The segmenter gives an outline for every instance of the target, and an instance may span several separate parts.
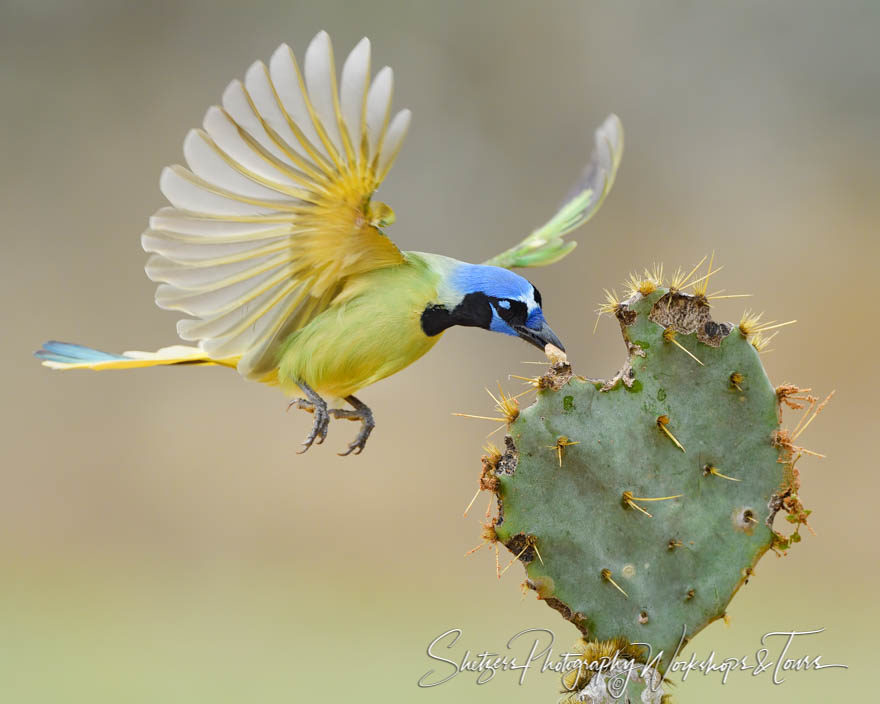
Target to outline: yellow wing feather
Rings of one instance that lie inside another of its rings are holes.
[[[149,278],[160,283],[156,296],[157,305],[193,316],[177,323],[182,339],[196,341],[207,358],[238,359],[238,370],[247,377],[264,379],[272,371],[279,342],[327,308],[349,277],[403,262],[402,252],[378,229],[394,220],[391,209],[370,199],[392,164],[410,121],[408,109],[391,116],[392,73],[386,66],[370,82],[370,44],[364,38],[346,59],[338,86],[330,38],[322,31],[309,44],[301,72],[291,49],[283,44],[273,55],[268,66],[258,61],[247,71],[244,82],[234,81],[225,90],[221,106],[207,110],[202,129],[190,131],[183,145],[188,168],[177,166],[164,170],[159,185],[172,206],[156,212],[141,240],[145,250],[154,253],[146,267]]]

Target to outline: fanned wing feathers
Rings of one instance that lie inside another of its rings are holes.
[[[590,160],[558,211],[547,223],[535,230],[516,246],[488,260],[486,264],[509,268],[544,266],[559,261],[577,246],[575,241],[566,242],[561,238],[588,221],[598,210],[613,185],[623,152],[623,129],[618,117],[612,113],[594,133],[595,145]]]
[[[271,371],[276,343],[329,305],[347,277],[404,261],[400,250],[375,227],[387,207],[371,209],[370,199],[394,160],[411,118],[407,109],[391,117],[392,69],[384,67],[370,84],[370,43],[365,37],[344,61],[338,87],[330,37],[321,31],[307,48],[302,73],[289,46],[281,45],[267,65],[257,61],[246,72],[244,82],[234,80],[223,93],[222,106],[208,109],[201,128],[190,131],[183,144],[187,168],[176,166],[164,169],[159,186],[172,205],[156,212],[142,238],[143,249],[153,254],[145,268],[150,279],[159,282],[156,304],[193,316],[178,323],[178,334],[185,340],[199,341],[199,348],[211,357],[225,360],[239,358],[238,369],[245,376],[261,378]]]

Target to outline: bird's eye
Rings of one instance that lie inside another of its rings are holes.
[[[527,313],[527,305],[521,301],[508,299],[495,299],[493,304],[498,316],[509,324],[520,324],[524,323]]]

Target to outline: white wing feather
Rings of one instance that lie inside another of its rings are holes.
[[[156,212],[142,238],[143,249],[153,254],[145,267],[148,276],[157,283],[156,304],[194,316],[177,323],[181,338],[199,342],[200,349],[217,358],[239,357],[238,370],[246,376],[263,379],[271,367],[273,349],[310,297],[310,284],[327,279],[327,271],[309,272],[299,260],[304,242],[312,242],[320,230],[321,218],[347,172],[372,172],[375,187],[390,167],[410,122],[407,109],[390,119],[393,72],[386,67],[370,82],[370,42],[363,38],[344,61],[338,92],[330,37],[322,31],[307,48],[302,74],[291,49],[284,44],[273,53],[268,66],[259,61],[250,66],[243,81],[232,81],[222,95],[222,107],[213,106],[205,113],[203,128],[189,131],[182,147],[188,168],[173,166],[162,171],[159,188],[172,205]]]
[[[360,150],[364,121],[365,101],[369,83],[370,59],[370,43],[367,38],[363,38],[350,53],[343,66],[340,82],[340,111],[349,135],[352,147],[356,150]]]

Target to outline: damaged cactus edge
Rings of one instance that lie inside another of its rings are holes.
[[[571,701],[601,702],[606,680],[595,675],[591,665],[615,650],[644,676],[631,678],[626,693],[636,701],[670,701],[657,685],[675,653],[707,625],[726,616],[726,608],[738,589],[753,577],[755,564],[769,548],[781,555],[800,539],[810,513],[800,501],[798,459],[815,454],[795,443],[826,404],[794,385],[771,386],[759,357],[769,341],[768,332],[785,324],[762,323],[760,315],[745,314],[738,325],[713,322],[705,284],[710,275],[688,283],[696,268],[688,276],[678,273],[664,284],[661,269],[630,279],[624,301],[611,292],[599,312],[613,315],[619,323],[628,355],[622,369],[608,381],[576,376],[564,354],[548,348],[550,367],[545,375],[525,380],[537,391],[535,402],[521,411],[515,399],[501,394],[497,407],[508,423],[502,451],[491,446],[483,458],[478,487],[495,495],[497,512],[483,524],[483,545],[503,544],[526,569],[525,586],[579,630],[582,668],[567,674],[563,690]],[[782,428],[783,406],[802,411],[793,429]],[[780,510],[795,528],[787,536],[773,526]]]

